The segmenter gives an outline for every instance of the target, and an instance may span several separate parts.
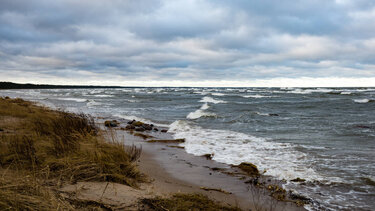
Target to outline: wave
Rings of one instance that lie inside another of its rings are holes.
[[[225,96],[227,94],[221,93],[211,93],[211,95],[216,96]]]
[[[214,113],[206,112],[205,109],[206,111],[209,107],[210,106],[206,103],[202,105],[201,108],[193,112],[191,112],[185,117],[188,119],[197,119],[201,117],[214,117],[218,116]]]
[[[103,98],[114,97],[114,95],[104,94],[101,94],[97,95],[90,95],[94,97]]]
[[[88,101],[86,105],[89,107],[92,107],[101,105],[103,104],[94,100],[89,100],[89,103]]]
[[[263,116],[269,116],[273,115],[276,116],[276,114],[265,113],[259,112],[255,112],[255,114]]]
[[[319,89],[300,89],[298,88],[290,91],[285,92],[287,93],[298,94],[304,94],[321,93],[329,93],[337,91],[333,89],[317,88]]]
[[[351,95],[353,93],[348,91],[347,91],[343,91],[339,94],[344,95]]]
[[[87,99],[79,98],[57,98],[57,100],[69,101],[82,102],[87,102],[88,100]]]
[[[255,94],[257,95],[246,95],[241,97],[248,98],[269,98],[273,96],[267,96],[261,95]]]
[[[213,98],[209,97],[204,97],[198,102],[211,103],[217,104],[220,103],[226,103],[226,101],[221,100],[217,100]]]
[[[88,93],[90,94],[98,94],[104,92],[101,90],[93,90]]]
[[[216,117],[218,116],[214,113],[206,112],[199,109],[195,111],[188,114],[186,118],[189,119],[197,119],[203,117]]]
[[[203,91],[196,91],[192,93],[196,94],[205,95],[209,94],[209,92]]]
[[[354,99],[353,101],[357,103],[367,103],[372,102],[375,100],[367,99]]]
[[[187,121],[179,120],[172,123],[169,130],[174,133],[174,138],[185,138],[186,141],[184,145],[187,152],[198,156],[206,154],[214,154],[213,159],[222,163],[238,165],[242,162],[251,162],[258,166],[261,171],[266,170],[266,175],[274,176],[279,179],[285,179],[290,180],[298,177],[306,179],[310,181],[324,180],[324,178],[311,168],[306,154],[300,151],[296,151],[292,145],[287,143],[278,143],[266,140],[267,139],[252,136],[242,133],[226,130],[204,129]]]

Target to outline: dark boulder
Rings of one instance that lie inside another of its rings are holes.
[[[212,160],[213,156],[213,154],[204,154],[203,157],[204,157],[208,160]]]
[[[132,125],[128,125],[124,128],[127,130],[132,130],[136,129],[136,127]]]
[[[136,126],[135,131],[141,132],[144,132],[146,130],[142,127],[137,127]]]
[[[153,130],[155,131],[159,131],[158,128],[154,128]]]
[[[165,133],[169,130],[164,129],[161,130],[162,133]]]
[[[290,181],[295,182],[304,182],[307,180],[303,179],[302,179],[298,177]]]
[[[152,130],[153,127],[151,125],[147,124],[143,124],[142,127],[146,130]]]
[[[257,166],[251,163],[245,162],[244,162],[237,166],[239,167],[239,168],[245,172],[250,176],[259,176],[260,174],[258,169]]]
[[[140,126],[144,125],[144,123],[140,121],[135,121],[131,124],[137,127],[142,127]]]

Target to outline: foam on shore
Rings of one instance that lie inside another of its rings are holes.
[[[174,134],[174,138],[186,138],[184,145],[187,152],[199,156],[206,154],[213,154],[213,160],[223,163],[239,165],[242,162],[251,162],[258,166],[261,171],[266,171],[265,175],[273,176],[281,180],[284,179],[290,180],[299,177],[311,181],[319,181],[323,182],[327,179],[318,174],[310,165],[306,154],[295,150],[291,144],[283,143],[278,143],[267,140],[263,138],[251,136],[246,134],[227,130],[204,129],[188,121],[180,120],[171,123],[169,131]]]

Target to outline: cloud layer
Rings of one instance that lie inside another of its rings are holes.
[[[30,1],[12,0],[1,0],[0,5],[0,80],[11,80],[19,82],[105,84],[127,85],[124,82],[141,86],[146,80],[148,84],[174,85],[173,80],[183,84],[211,82],[220,85],[220,81],[232,81],[234,85],[257,81],[274,81],[280,78],[294,79],[343,78],[358,82],[365,78],[375,78],[375,2],[371,0],[312,0],[308,1],[244,0],[231,1],[217,0],[170,0],[146,1],[114,0],[110,1],[96,0],[34,0]]]

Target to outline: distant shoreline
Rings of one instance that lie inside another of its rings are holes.
[[[87,85],[83,86],[77,85],[57,85],[37,84],[23,84],[8,82],[0,82],[0,89],[78,89],[97,88],[124,88],[126,87],[118,86],[103,86]]]

